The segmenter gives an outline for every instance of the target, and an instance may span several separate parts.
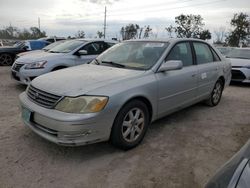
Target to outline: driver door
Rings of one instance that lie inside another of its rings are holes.
[[[76,59],[76,65],[78,65],[88,63],[92,61],[94,59],[105,50],[104,46],[104,42],[100,41],[96,42],[89,43],[84,46],[77,51],[84,50],[88,51],[86,55],[78,55]]]
[[[179,70],[174,70],[163,72],[155,73],[158,81],[158,112],[159,116],[163,116],[185,106],[189,105],[195,100],[196,96],[197,88],[198,84],[197,75],[198,71],[197,67],[194,63],[193,58],[191,47],[189,42],[182,42],[178,43],[172,48],[165,61],[172,60],[181,60],[183,64],[183,68]]]

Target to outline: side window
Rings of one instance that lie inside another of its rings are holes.
[[[196,56],[197,64],[200,65],[198,64],[203,64],[215,61],[213,59],[213,55],[208,45],[200,42],[201,43],[195,42],[193,43],[194,47]]]
[[[116,44],[114,43],[106,42],[106,49],[107,49],[113,46],[114,45]]]
[[[91,55],[96,55],[102,53],[104,50],[104,43],[100,42],[94,42],[89,44],[88,44],[82,48],[82,50],[86,50],[88,53],[86,54]]]
[[[183,64],[183,66],[188,66],[193,65],[193,61],[191,48],[189,43],[187,42],[182,42],[184,43],[179,43],[174,46],[171,50],[166,59],[166,61],[169,60],[181,60]]]
[[[214,61],[221,61],[220,57],[218,56],[216,52],[212,49],[211,50],[212,52],[214,57]]]

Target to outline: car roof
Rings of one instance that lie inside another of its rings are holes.
[[[158,39],[139,39],[125,40],[128,41],[138,41],[153,42],[168,42],[170,43],[184,41],[195,41],[208,43],[205,41],[200,39],[188,38],[160,38]]]
[[[246,50],[250,50],[250,48],[248,47],[240,48],[238,47],[233,49]]]
[[[26,40],[27,42],[38,43],[49,43],[46,41],[40,40],[42,41],[38,40]]]
[[[100,39],[86,38],[79,38],[77,39],[71,39],[73,40],[77,40],[89,42],[96,42],[101,41],[114,43],[118,43],[119,42],[114,40]]]

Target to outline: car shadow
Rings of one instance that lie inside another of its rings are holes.
[[[40,137],[31,131],[32,130],[25,130],[30,132],[26,133],[29,138],[25,141],[30,140],[28,146],[33,147],[32,145],[36,145],[36,147],[52,156],[57,155],[61,155],[65,157],[69,160],[78,160],[84,161],[91,160],[95,158],[103,157],[107,155],[117,155],[125,153],[132,154],[138,150],[140,150],[145,147],[146,147],[149,142],[150,138],[154,137],[158,137],[161,132],[160,130],[164,127],[168,126],[172,126],[179,122],[185,122],[185,117],[191,113],[195,113],[196,109],[207,108],[204,104],[199,103],[192,106],[171,114],[156,121],[151,124],[148,131],[146,136],[141,144],[135,148],[131,150],[125,151],[115,147],[111,145],[109,141],[98,143],[88,145],[71,147],[72,146],[63,146],[52,143]]]
[[[238,82],[231,81],[230,84],[230,85],[238,87],[250,87],[250,83],[246,83]]]

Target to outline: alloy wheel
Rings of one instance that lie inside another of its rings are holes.
[[[125,141],[126,140],[128,142],[132,142],[136,141],[143,131],[144,127],[145,117],[144,113],[141,109],[137,108],[133,108],[126,114],[122,124],[122,135]]]
[[[220,99],[222,91],[222,86],[220,82],[217,82],[214,88],[212,98],[214,104],[217,104]]]
[[[12,57],[8,54],[0,54],[0,64],[6,66],[8,66],[12,64]]]

